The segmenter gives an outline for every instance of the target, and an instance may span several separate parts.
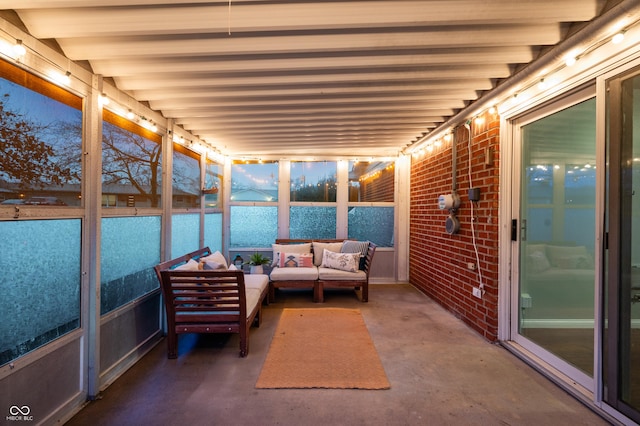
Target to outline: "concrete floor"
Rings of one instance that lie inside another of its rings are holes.
[[[607,422],[500,346],[489,343],[445,310],[409,285],[373,285],[370,291],[370,302],[362,305],[349,290],[327,291],[325,304],[312,304],[310,292],[280,291],[276,302],[264,307],[262,327],[251,329],[249,356],[238,358],[238,336],[181,336],[179,359],[166,359],[166,345],[164,340],[131,369],[103,392],[102,398],[89,404],[68,422],[68,426],[132,425],[483,425],[603,425]],[[360,308],[391,385],[390,390],[254,389],[282,309],[286,307],[324,307]]]

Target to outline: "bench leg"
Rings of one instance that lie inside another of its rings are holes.
[[[256,315],[253,322],[254,325],[259,328],[261,324],[262,320],[262,311],[260,307],[259,307],[257,311]]]
[[[363,284],[361,291],[361,301],[364,302],[368,302],[368,283],[364,285]]]
[[[319,281],[315,281],[313,289],[314,293],[313,299],[315,303],[320,303],[324,302],[324,288],[323,283]]]
[[[267,298],[268,298],[270,304],[275,302],[275,287],[272,282],[269,282],[269,290]]]
[[[240,357],[246,357],[248,353],[249,349],[249,344],[248,339],[250,323],[246,323],[244,326],[240,327],[239,333],[240,341]]]
[[[177,357],[177,345],[178,339],[177,335],[175,331],[169,330],[167,334],[167,342],[168,358],[171,359],[176,359]]]

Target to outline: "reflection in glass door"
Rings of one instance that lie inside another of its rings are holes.
[[[604,349],[605,359],[605,400],[635,421],[640,421],[640,126],[640,73],[636,71],[614,79],[608,83],[608,94],[607,104],[609,131],[607,144],[609,159],[609,187],[607,207],[609,241],[606,289],[607,302]]]
[[[596,187],[596,131],[595,127],[596,107],[595,98],[585,99],[587,95],[581,95],[564,109],[538,117],[520,127],[520,189],[518,234],[519,254],[519,299],[517,341],[553,364],[575,380],[587,387],[593,380],[594,355],[595,221]]]

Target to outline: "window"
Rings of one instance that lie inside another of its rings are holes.
[[[41,79],[0,61],[0,145],[0,204],[7,205],[23,204],[34,206],[79,206],[81,202],[82,128],[82,99],[52,85]]]
[[[291,184],[290,197],[290,202],[336,202],[337,184],[337,163],[332,161],[316,162],[291,162],[290,180]]]
[[[394,202],[395,174],[393,162],[369,162],[349,161],[349,202]]]
[[[270,247],[277,237],[278,207],[258,206],[231,206],[230,223],[230,247],[235,248],[260,247]]]
[[[331,239],[336,238],[336,207],[320,207],[292,206],[290,209],[290,238],[299,239]]]
[[[205,208],[212,208],[221,209],[222,207],[223,167],[221,164],[213,162],[208,159],[207,158],[205,168],[205,179],[204,186]]]
[[[44,220],[0,221],[0,269],[3,273],[3,278],[0,282],[0,311],[2,320],[0,322],[0,366],[56,339],[80,326],[81,248],[81,219],[64,220]]]
[[[222,251],[222,229],[223,217],[222,213],[206,213],[204,217],[204,246],[209,247],[212,252],[218,251]]]
[[[236,162],[232,167],[231,196],[230,221],[230,247],[235,248],[260,247],[270,247],[277,237],[278,213],[277,203],[278,199],[278,162]]]
[[[373,162],[349,161],[349,197],[348,220],[348,239],[368,240],[373,242],[380,247],[394,247],[395,204],[395,163],[391,161],[377,161]]]
[[[394,207],[375,207],[359,206],[349,208],[348,219],[348,239],[365,240],[371,241],[381,247],[394,247]]]
[[[278,198],[278,163],[256,163],[238,162],[232,165],[231,201],[277,202]]]
[[[103,315],[138,298],[158,288],[159,284],[154,272],[153,267],[160,262],[160,232],[161,220],[160,216],[140,216],[138,217],[114,217],[101,219],[101,314]]]
[[[108,203],[109,208],[161,208],[161,179],[162,137],[107,110],[103,110],[103,119],[102,157],[103,161],[102,178],[103,204]],[[140,215],[136,216],[103,217],[101,224],[101,288],[100,313],[104,315],[129,303],[158,288],[158,282],[152,267],[160,262],[161,217],[157,215],[151,216]],[[128,214],[126,209],[121,214]]]
[[[103,153],[102,190],[104,195],[115,195],[116,203],[113,207],[160,207],[161,191],[161,144],[162,140],[160,136],[104,109],[103,138]]]
[[[200,219],[200,214],[174,214],[172,217],[171,240],[171,249],[172,257],[177,257],[182,255],[199,249]]]
[[[173,143],[173,148],[172,197],[172,204],[173,208],[195,208],[199,206],[201,197],[200,192],[200,156],[196,153],[187,149],[181,145]]]

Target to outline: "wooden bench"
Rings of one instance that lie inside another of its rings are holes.
[[[156,265],[155,270],[161,285],[167,316],[167,333],[168,359],[177,358],[178,335],[185,333],[238,333],[240,337],[240,356],[245,357],[249,350],[249,330],[252,324],[259,326],[261,322],[261,306],[268,294],[268,277],[264,275],[245,275],[240,270],[193,270],[193,262],[212,253],[207,247]]]
[[[377,246],[373,243],[369,242],[367,253],[364,259],[364,264],[362,269],[356,273],[337,271],[327,268],[319,267],[313,267],[316,269],[315,274],[310,273],[308,279],[300,278],[288,279],[284,277],[278,277],[278,268],[274,268],[271,274],[269,285],[269,300],[275,300],[275,288],[313,288],[313,298],[314,302],[324,302],[324,288],[353,288],[360,297],[361,302],[368,302],[369,278],[369,274],[372,261]],[[313,240],[301,239],[277,239],[275,243],[283,245],[288,244],[298,244],[318,242],[319,243],[339,243],[345,241],[341,239],[317,239]],[[311,249],[313,252],[313,243]]]

